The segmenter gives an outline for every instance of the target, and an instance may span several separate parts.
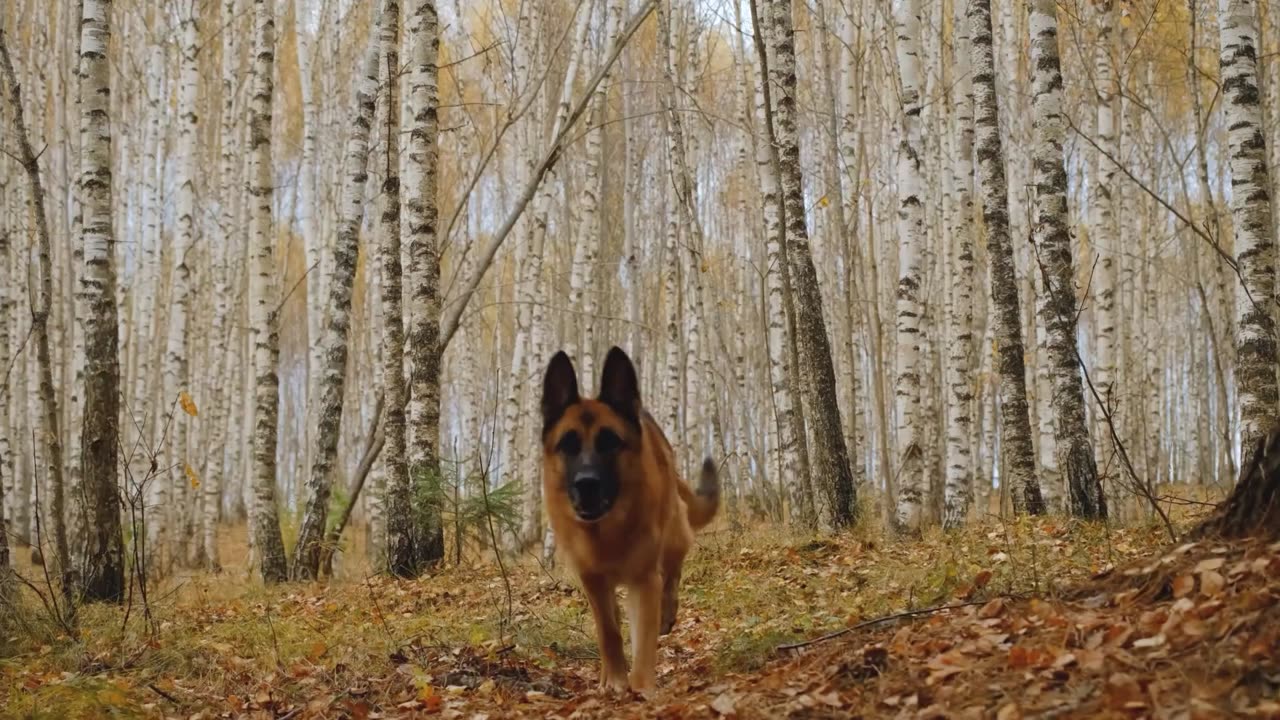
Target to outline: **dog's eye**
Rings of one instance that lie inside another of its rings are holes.
[[[603,455],[612,453],[618,450],[622,447],[622,440],[615,432],[607,428],[603,428],[597,433],[595,441],[596,452]]]
[[[575,431],[571,431],[562,436],[556,447],[558,453],[570,456],[578,455],[581,450],[581,436]]]

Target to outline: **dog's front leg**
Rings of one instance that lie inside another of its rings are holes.
[[[628,587],[628,613],[631,626],[632,649],[634,662],[630,677],[631,689],[642,694],[650,694],[654,689],[657,642],[661,612],[662,578],[656,569]]]
[[[593,614],[602,663],[600,685],[615,691],[625,691],[627,687],[627,665],[620,632],[616,593],[613,585],[600,576],[588,576],[582,578],[585,591]]]

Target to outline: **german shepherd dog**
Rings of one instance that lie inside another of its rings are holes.
[[[543,416],[543,496],[560,551],[579,576],[592,611],[602,659],[600,686],[613,692],[631,689],[646,696],[654,690],[657,637],[669,633],[675,624],[682,564],[694,541],[694,533],[712,521],[719,507],[720,493],[715,464],[710,458],[704,461],[696,494],[677,474],[673,448],[651,415],[642,407],[636,370],[625,352],[615,346],[606,354],[598,398],[581,398],[574,366],[563,350],[551,359],[545,377],[541,405]],[[620,633],[620,615],[615,591],[619,585],[626,587],[634,664],[629,676]]]

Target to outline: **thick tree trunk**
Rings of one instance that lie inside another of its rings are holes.
[[[440,487],[440,393],[441,359],[445,347],[441,332],[440,248],[437,235],[438,93],[439,20],[434,0],[417,0],[414,5],[409,102],[412,114],[404,188],[408,211],[407,238],[411,292],[409,347],[411,365],[409,418],[414,440],[408,454],[410,479],[415,489],[413,494],[417,561],[419,567],[439,562],[444,556],[443,524],[440,516],[441,498],[430,490]]]
[[[279,402],[279,316],[280,294],[275,286],[276,271],[273,208],[274,174],[271,137],[275,40],[274,5],[270,0],[254,0],[254,55],[250,119],[249,176],[250,232],[254,263],[251,287],[250,323],[253,336],[253,366],[256,404],[255,415],[253,478],[254,500],[253,505],[254,541],[264,581],[268,584],[285,580],[288,576],[286,556],[278,516],[276,497],[276,461]]]
[[[923,137],[920,126],[923,100],[920,0],[903,0],[894,12],[898,69],[902,85],[902,119],[897,153],[898,211],[898,263],[896,348],[897,352],[897,373],[895,384],[898,461],[893,471],[896,481],[895,524],[900,531],[918,534],[922,523],[926,488],[923,454],[928,441],[924,433],[925,420],[922,416],[922,374],[928,378],[921,339],[925,309],[921,295],[925,278],[924,255],[928,241],[924,221]]]
[[[365,189],[368,178],[369,141],[378,89],[378,44],[376,36],[370,42],[355,91],[354,113],[345,151],[341,219],[334,248],[333,275],[328,284],[329,296],[320,367],[314,369],[320,373],[318,407],[315,414],[318,424],[313,435],[316,444],[312,451],[307,504],[299,530],[292,570],[294,579],[303,580],[317,578],[320,559],[320,547],[326,528],[328,506],[337,454],[347,369],[352,294],[357,262],[360,229],[364,215]],[[387,7],[394,8],[398,18],[398,4],[391,0]]]
[[[1249,0],[1228,0],[1225,12],[1220,14],[1222,91],[1225,102],[1231,170],[1231,204],[1235,241],[1234,246],[1242,282],[1236,290],[1236,316],[1238,320],[1236,344],[1242,456],[1259,441],[1280,400],[1277,389],[1277,344],[1274,306],[1277,251],[1269,176],[1258,85],[1258,41],[1256,3]]]
[[[990,0],[971,0],[969,7],[975,100],[975,150],[990,266],[992,300],[996,323],[995,341],[1000,385],[1000,408],[1002,469],[1001,476],[1013,490],[1011,494],[1015,510],[1035,514],[1044,513],[1044,504],[1037,479],[1028,408],[1019,295],[1009,225],[1009,207],[1005,174],[1005,157],[1000,136]]]
[[[767,124],[777,149],[776,160],[782,188],[787,263],[795,295],[796,333],[795,339],[805,382],[801,383],[807,420],[812,430],[811,455],[816,486],[822,497],[822,518],[833,529],[843,529],[855,523],[856,501],[855,490],[836,397],[830,390],[836,386],[833,362],[822,310],[820,289],[811,251],[806,220],[797,121],[795,41],[789,0],[769,0],[770,31],[774,55],[772,66],[762,57],[771,84],[779,92],[776,115]]]
[[[383,388],[388,406],[385,423],[385,440],[388,451],[383,461],[386,469],[387,569],[396,576],[412,577],[417,570],[409,468],[406,453],[406,406],[408,398],[404,372],[404,329],[402,291],[399,155],[400,114],[399,61],[400,10],[398,0],[386,0],[381,27],[381,60],[379,64],[385,97],[381,119],[385,124],[384,180],[381,197],[380,226],[381,239],[378,257],[382,283],[383,318],[382,363]]]
[[[1231,494],[1213,513],[1189,534],[1194,538],[1240,538],[1254,536],[1271,539],[1280,536],[1280,424],[1276,424],[1273,417],[1270,430],[1254,439],[1252,448],[1244,455],[1239,478]]]
[[[116,245],[112,229],[112,197],[110,103],[110,86],[107,54],[110,38],[110,1],[85,0],[83,9],[80,69],[82,105],[81,136],[81,196],[83,204],[84,290],[88,315],[86,319],[85,416],[83,428],[83,476],[88,516],[84,568],[84,592],[87,599],[118,602],[124,598],[124,556],[117,482],[119,465],[120,379],[117,322],[115,256]]]
[[[1034,68],[1033,101],[1035,124],[1035,217],[1034,238],[1037,265],[1045,284],[1040,310],[1041,320],[1048,334],[1047,347],[1052,376],[1052,399],[1059,471],[1065,475],[1070,497],[1070,510],[1074,516],[1092,519],[1105,518],[1107,512],[1085,415],[1084,394],[1077,344],[1077,305],[1067,203],[1067,180],[1063,150],[1065,123],[1062,113],[1062,78],[1059,65],[1057,7],[1054,0],[1035,0],[1031,13],[1032,63]]]

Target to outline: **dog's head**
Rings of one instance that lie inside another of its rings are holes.
[[[634,466],[633,455],[639,452],[641,438],[639,386],[635,368],[625,352],[615,346],[608,353],[602,370],[600,392],[596,399],[580,397],[575,369],[569,357],[561,350],[550,361],[545,377],[541,404],[543,419],[543,440],[547,477],[553,491],[565,493],[578,520],[589,523],[601,520],[614,506],[625,489],[627,469]]]

